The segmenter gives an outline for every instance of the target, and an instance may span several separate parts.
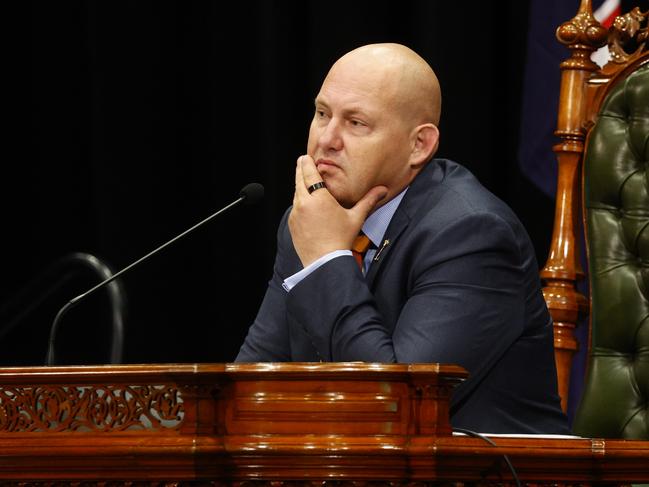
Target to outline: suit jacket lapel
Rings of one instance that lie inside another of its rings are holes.
[[[366,277],[369,287],[373,289],[373,284],[384,262],[388,259],[391,252],[398,243],[398,238],[408,226],[417,212],[424,207],[424,201],[432,195],[436,187],[443,178],[443,172],[434,159],[427,165],[411,184],[388,226],[388,227],[369,268]]]

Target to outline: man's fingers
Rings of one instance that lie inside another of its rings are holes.
[[[321,183],[320,188],[325,188],[322,176],[318,172],[312,157],[308,155],[302,155],[297,160],[295,178],[295,185],[294,204],[296,198],[300,197],[300,198],[308,196],[313,190],[309,190],[314,184]]]
[[[305,182],[303,166],[303,160],[311,157],[304,155],[297,159],[295,179],[295,190],[294,201],[295,203],[295,198],[299,197],[303,198],[309,195]]]
[[[306,156],[301,156],[297,158],[296,166],[295,181],[296,189],[300,186],[304,186],[304,182],[302,164],[302,159]]]
[[[300,158],[299,163],[301,166],[304,188],[308,188],[314,184],[324,181],[322,177],[317,170],[317,169],[312,157],[305,155]]]

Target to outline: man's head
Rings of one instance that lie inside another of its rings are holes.
[[[315,101],[315,112],[310,128],[307,152],[312,157],[331,194],[345,207],[351,207],[373,187],[383,185],[388,188],[387,201],[404,189],[431,158],[437,149],[439,134],[437,127],[440,115],[441,97],[438,80],[429,65],[415,52],[400,44],[374,44],[361,47],[346,54],[333,65],[324,81]]]

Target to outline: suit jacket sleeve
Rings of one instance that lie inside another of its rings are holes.
[[[401,286],[406,297],[393,330],[385,324],[376,301],[352,258],[340,257],[324,265],[292,289],[286,302],[287,317],[292,326],[303,326],[324,360],[340,361],[403,362],[436,362],[457,363],[468,369],[474,377],[487,370],[521,333],[524,325],[525,301],[524,265],[515,235],[507,222],[495,214],[471,212],[455,219],[444,228],[422,225],[410,225],[408,235],[402,235],[394,245],[408,247],[404,249],[393,249],[393,254],[382,270],[382,279],[396,279],[386,285]],[[399,274],[389,266],[402,268]]]
[[[291,361],[289,334],[286,321],[286,302],[287,292],[283,289],[282,284],[284,279],[300,270],[299,259],[293,248],[288,230],[287,221],[290,209],[285,212],[279,227],[277,236],[278,248],[272,276],[260,308],[236,359],[237,362],[256,362]]]

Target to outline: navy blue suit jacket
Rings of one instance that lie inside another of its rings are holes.
[[[569,433],[566,419],[560,408],[554,359],[552,321],[542,296],[537,262],[529,237],[516,216],[505,204],[484,188],[468,170],[449,160],[433,159],[412,182],[390,223],[383,240],[390,241],[374,259],[365,277],[351,256],[338,257],[323,265],[288,292],[282,288],[283,280],[303,268],[293,246],[285,214],[278,231],[278,246],[273,276],[257,317],[236,359],[241,362],[284,361],[350,361],[422,363],[437,362],[459,364],[468,370],[471,376],[454,391],[451,406],[452,426],[493,433]]]

